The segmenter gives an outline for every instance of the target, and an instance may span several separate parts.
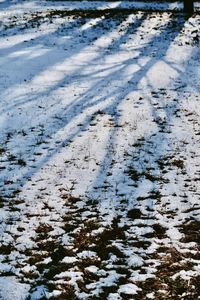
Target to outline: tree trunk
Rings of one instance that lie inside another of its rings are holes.
[[[194,1],[192,0],[184,0],[184,12],[187,13],[193,13],[194,11]]]

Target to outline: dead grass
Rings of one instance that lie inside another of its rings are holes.
[[[143,291],[139,292],[135,299],[140,300],[147,299],[146,296],[147,293],[154,292],[155,299],[164,300],[179,300],[192,300],[197,299],[200,294],[200,290],[198,282],[200,278],[200,276],[193,278],[189,281],[184,280],[178,276],[174,281],[171,276],[182,270],[192,270],[193,264],[188,261],[184,261],[184,256],[175,249],[173,248],[161,248],[157,254],[161,260],[161,265],[157,267],[158,270],[155,278],[148,279],[144,282],[140,282],[139,286]],[[159,252],[165,253],[165,255],[159,256]]]
[[[132,209],[128,211],[127,216],[128,218],[135,219],[140,219],[142,215],[141,211],[139,210],[141,209]]]
[[[195,242],[200,246],[200,222],[199,222],[196,220],[189,220],[189,221],[181,226],[180,231],[182,233],[185,235],[180,241],[184,243]]]
[[[0,247],[0,255],[8,255],[13,251],[14,251],[15,248],[14,248],[13,244],[2,244]]]
[[[157,181],[163,183],[168,183],[168,179],[164,178],[163,176],[159,176],[155,175],[154,174],[149,172],[150,171],[144,171],[140,172],[135,169],[132,167],[130,167],[128,173],[128,174],[133,181],[136,182],[142,179],[143,178],[144,178],[152,182],[156,182]]]

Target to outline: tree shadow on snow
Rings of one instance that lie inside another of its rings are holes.
[[[105,180],[107,171],[111,168],[113,156],[111,150],[116,140],[120,125],[120,116],[119,109],[120,105],[131,92],[138,90],[139,83],[146,77],[148,72],[155,66],[158,61],[163,60],[169,48],[184,26],[186,18],[182,15],[171,15],[169,20],[160,25],[160,31],[139,46],[136,42],[135,48],[137,54],[133,53],[133,57],[119,61],[110,66],[105,64],[106,59],[118,54],[122,47],[137,31],[143,27],[144,22],[148,21],[148,13],[142,13],[139,18],[135,18],[121,34],[109,37],[114,30],[119,30],[124,21],[128,19],[129,13],[124,14],[120,13],[113,16],[112,12],[105,17],[102,11],[95,25],[83,27],[89,22],[95,17],[81,18],[72,21],[67,41],[65,42],[66,31],[65,23],[55,31],[49,34],[36,37],[33,42],[29,40],[24,47],[24,42],[1,51],[6,56],[9,52],[9,56],[2,60],[4,67],[14,68],[18,75],[17,79],[13,79],[13,90],[23,84],[24,93],[21,89],[14,100],[14,94],[10,97],[8,89],[3,90],[3,97],[9,97],[13,103],[3,108],[1,116],[6,118],[2,131],[6,133],[7,127],[14,131],[16,127],[13,123],[13,114],[23,106],[22,116],[17,116],[19,124],[23,124],[24,117],[32,107],[48,104],[47,99],[53,98],[53,103],[49,103],[49,115],[44,115],[42,111],[39,119],[29,120],[31,130],[36,132],[36,139],[40,132],[36,129],[45,124],[43,128],[45,140],[31,147],[28,138],[24,138],[24,144],[18,145],[21,158],[28,149],[29,160],[33,160],[33,167],[23,166],[23,172],[19,171],[15,182],[8,187],[10,191],[16,190],[17,186],[23,186],[31,177],[52,160],[52,159],[63,147],[68,146],[81,133],[87,130],[93,117],[99,113],[99,107],[103,104],[103,112],[111,117],[115,125],[109,133],[107,140],[107,151],[105,157],[101,162],[93,187],[101,186]],[[27,88],[27,83],[23,83],[23,74],[20,78],[20,69],[31,68],[29,82],[37,81],[37,75],[41,81],[43,73],[50,78],[54,75],[55,69],[64,65],[65,70],[57,80],[46,81],[46,86],[37,92]],[[71,85],[84,84],[90,80],[90,85],[67,103],[59,107],[56,93],[61,88],[69,89]],[[71,71],[66,70],[71,65],[72,69],[83,52],[93,51],[94,47],[97,52],[92,58],[88,57],[79,65]],[[161,49],[141,66],[140,60],[156,49],[164,35],[166,38]],[[48,51],[32,57],[25,53],[30,47],[33,55],[35,50],[31,48],[38,45]],[[35,153],[40,152],[42,148],[49,141],[51,146],[47,154],[40,156],[35,161]],[[53,138],[59,132],[69,125],[70,132],[66,132],[64,139]],[[6,170],[3,170],[2,177],[8,183],[13,175]],[[64,53],[62,47],[68,47],[69,43],[73,46],[75,38],[77,41],[76,48],[68,49]],[[106,47],[97,42],[108,36],[109,41]],[[127,71],[132,66],[137,66],[137,70],[127,77]],[[20,63],[16,69],[19,56],[15,56],[17,51],[25,52],[20,57]],[[89,65],[98,66],[97,70],[87,70]],[[152,117],[157,118],[157,111],[152,107]],[[61,46],[61,51],[55,52],[54,46]],[[108,98],[112,99],[109,104],[105,104]],[[53,38],[53,46],[48,44]],[[27,129],[22,126],[18,131]],[[92,36],[88,43],[87,37]],[[111,25],[108,29],[108,19]],[[47,46],[43,44],[45,39]],[[78,126],[81,121],[82,127]],[[99,71],[99,64],[102,65]],[[148,86],[151,92],[152,87]]]

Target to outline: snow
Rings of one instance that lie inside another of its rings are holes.
[[[144,263],[142,259],[142,258],[137,255],[131,255],[130,259],[128,261],[128,265],[133,267],[136,266],[142,266]]]
[[[110,293],[108,296],[108,300],[119,300],[120,298],[119,294],[115,293]]]
[[[199,195],[199,120],[200,72],[199,39],[200,19],[198,13],[187,18],[179,12],[174,14],[170,11],[158,12],[153,10],[181,9],[180,3],[159,3],[128,1],[107,2],[89,1],[0,1],[0,209],[0,299],[31,299],[67,297],[72,294],[79,299],[88,299],[92,297],[103,297],[111,300],[123,298],[123,293],[149,299],[160,298],[145,286],[147,280],[165,280],[159,269],[166,269],[167,260],[172,261],[171,280],[181,278],[185,281],[191,281],[199,276],[200,264],[198,257]],[[115,8],[133,8],[122,13]],[[145,8],[153,11],[141,11]]]
[[[153,292],[146,295],[147,299],[154,299],[154,293]]]
[[[129,284],[121,285],[120,289],[119,290],[120,295],[121,293],[126,294],[133,295],[137,294],[138,287],[134,284],[130,283]]]
[[[77,258],[73,257],[64,257],[62,261],[64,263],[69,264],[73,263],[77,261]]]
[[[45,297],[46,293],[46,290],[44,286],[37,286],[37,287],[34,291],[31,296],[31,300],[35,300],[40,299],[43,297]]]
[[[90,266],[86,268],[85,269],[85,270],[90,272],[93,273],[97,273],[98,272],[98,268],[95,266]]]
[[[78,252],[78,257],[81,258],[85,258],[96,257],[96,253],[93,251],[83,251],[79,253]]]
[[[28,284],[24,284],[17,282],[15,277],[9,276],[11,277],[1,277],[0,280],[0,299],[4,299],[11,300],[15,299],[18,300],[26,299],[27,295],[28,297],[29,286]]]
[[[167,2],[161,1],[130,1],[93,1],[87,0],[89,1],[67,1],[67,3],[60,1],[52,1],[48,0],[44,1],[35,0],[29,1],[19,0],[14,1],[9,1],[11,3],[8,5],[8,1],[1,1],[0,4],[0,8],[3,10],[8,10],[8,6],[10,11],[15,10],[22,11],[36,11],[41,10],[45,8],[50,9],[54,9],[54,8],[58,9],[67,8],[70,12],[70,10],[87,9],[99,9],[99,10],[115,8],[131,8],[139,10],[139,9],[152,10],[178,10],[183,8],[183,4],[179,1],[175,1],[171,3],[166,1]],[[195,1],[195,8],[199,10],[199,3]]]

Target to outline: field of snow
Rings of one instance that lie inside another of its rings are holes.
[[[109,300],[134,299],[193,300],[200,299],[200,153],[200,16],[197,12],[192,16],[185,16],[180,12],[135,10],[139,5],[137,1],[107,2],[71,1],[63,2],[39,1],[8,1],[0,0],[0,230],[0,300],[73,300]],[[180,8],[177,3],[160,4],[171,10]],[[140,2],[142,8],[159,8]]]

